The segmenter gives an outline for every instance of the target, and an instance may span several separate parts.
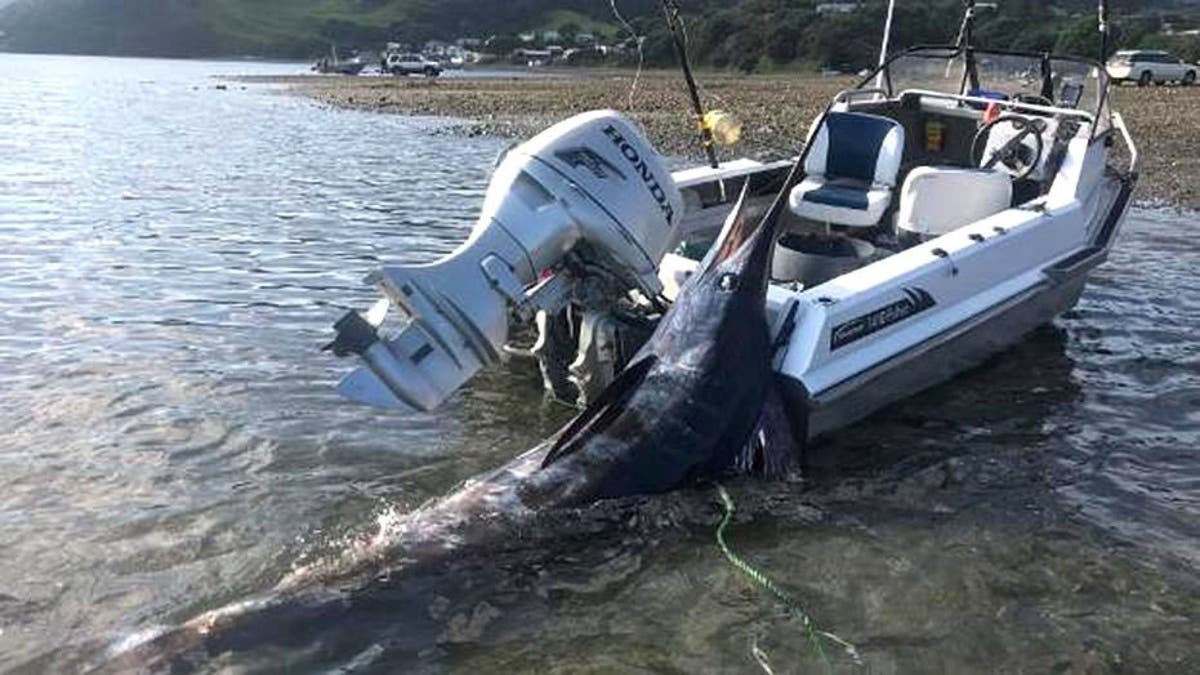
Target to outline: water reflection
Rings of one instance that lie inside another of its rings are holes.
[[[432,134],[443,122],[327,110],[255,87],[214,90],[211,74],[291,71],[295,66],[0,55],[0,449],[0,669],[52,670],[64,655],[160,621],[177,619],[269,587],[299,561],[335,554],[382,513],[409,508],[539,442],[572,414],[542,398],[536,368],[516,361],[488,372],[436,413],[403,417],[345,404],[331,390],[346,365],[317,353],[339,312],[373,299],[360,277],[383,260],[426,260],[450,250],[465,236],[501,141]],[[1200,559],[1200,416],[1200,278],[1192,215],[1137,211],[1075,312],[962,378],[883,411],[817,448],[805,485],[733,484],[748,518],[732,534],[735,546],[805,600],[821,623],[858,643],[870,672],[1196,671],[1197,564]],[[536,569],[518,552],[502,567],[475,560],[469,575],[433,577],[412,596],[380,600],[399,614],[446,597],[439,632],[461,615],[458,632],[365,652],[377,669],[745,672],[757,667],[750,646],[756,643],[780,673],[813,669],[795,627],[724,564],[712,544],[717,502],[703,489],[646,502],[634,522],[538,548]],[[838,669],[856,667],[835,653]]]
[[[814,470],[810,475],[815,485],[844,484],[848,477],[877,474],[883,467],[896,477],[904,475],[903,466],[916,471],[931,463],[944,462],[971,454],[988,455],[997,447],[1016,445],[1028,447],[1048,442],[1058,433],[1050,420],[1062,407],[1078,401],[1082,392],[1073,375],[1075,363],[1067,353],[1068,333],[1059,326],[1046,326],[1033,331],[1025,341],[947,384],[934,388],[888,408],[813,448],[809,456]]]

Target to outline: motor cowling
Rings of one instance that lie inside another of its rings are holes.
[[[623,286],[652,298],[663,289],[656,273],[662,257],[675,242],[684,203],[658,153],[631,122],[615,111],[595,111],[566,119],[509,152],[497,167],[486,194],[483,209],[466,243],[437,263],[385,267],[367,278],[382,290],[385,299],[365,316],[352,312],[335,325],[339,334],[330,347],[337,355],[358,354],[364,365],[343,378],[338,391],[353,400],[387,408],[431,411],[484,366],[501,358],[509,333],[509,316],[514,312],[529,319],[537,312],[556,312],[570,302],[580,266],[570,269],[563,263],[574,253],[586,251],[589,269],[599,268]],[[400,321],[397,329],[385,334],[379,329],[389,314]]]

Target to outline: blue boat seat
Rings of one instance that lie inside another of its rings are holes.
[[[905,143],[904,129],[897,121],[882,116],[851,112],[830,112],[810,139],[810,149],[805,160],[805,177],[790,193],[789,206],[796,215],[819,222],[852,227],[871,227],[877,225],[890,204],[896,183]]]

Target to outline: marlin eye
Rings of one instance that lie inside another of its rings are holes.
[[[721,276],[718,281],[720,289],[727,292],[731,292],[737,289],[739,285],[739,278],[736,274],[730,273],[726,273]]]

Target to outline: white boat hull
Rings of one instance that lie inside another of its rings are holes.
[[[1125,215],[1134,179],[1110,173],[1093,181],[1084,199],[1065,199],[1058,206],[1015,208],[886,258],[812,288],[794,292],[781,285],[770,287],[768,301],[776,335],[789,334],[774,363],[796,429],[810,439],[838,430],[886,406],[955,377],[1023,340],[1032,331],[1076,305],[1091,270],[1104,261]],[[667,288],[677,287],[691,267],[676,257],[664,263],[663,276]],[[856,321],[877,323],[857,336],[837,337]],[[682,184],[684,191],[702,184],[693,171]],[[697,219],[708,223],[716,219],[715,209]],[[745,169],[765,173],[776,167],[749,167]]]

